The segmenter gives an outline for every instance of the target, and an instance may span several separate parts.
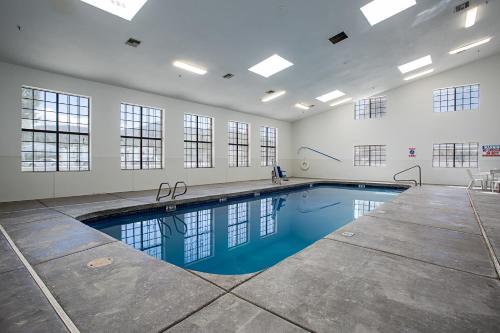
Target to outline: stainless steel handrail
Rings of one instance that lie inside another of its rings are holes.
[[[158,202],[163,198],[170,196],[170,195],[172,192],[172,190],[168,182],[163,182],[165,183],[161,183],[158,189],[157,195],[156,197],[156,201]],[[169,190],[168,194],[160,196],[160,195],[163,185],[167,185]]]
[[[422,186],[421,165],[416,165],[401,171],[393,175],[393,177],[394,181],[407,182],[414,182],[416,187],[417,186],[419,185]],[[397,179],[396,176],[413,169],[418,167],[419,173],[418,177],[419,175],[418,181],[413,179],[408,180],[406,179]]]
[[[339,162],[343,162],[341,160],[335,157],[322,152],[312,148],[306,146],[302,146],[297,150],[297,154],[299,154],[302,149],[307,149],[316,153],[324,156],[337,161]]]
[[[187,188],[188,188],[187,184],[183,181],[178,181],[177,183],[176,181],[172,194],[172,199],[174,199],[179,196],[183,195],[187,193]],[[179,184],[184,184],[184,192],[179,194],[176,194],[176,190],[177,190]]]

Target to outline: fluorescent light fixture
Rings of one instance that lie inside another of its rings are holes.
[[[398,66],[398,69],[404,74],[426,66],[432,64],[432,59],[430,55],[427,55],[427,56],[420,58],[400,66]]]
[[[261,99],[262,102],[268,102],[277,98],[287,93],[283,89],[282,91],[278,91],[274,93],[270,94],[266,96]]]
[[[129,21],[131,21],[137,13],[143,6],[148,0],[80,0],[83,2],[98,8],[112,14],[120,17]]]
[[[298,103],[294,105],[296,106],[294,107],[304,110],[309,110],[310,108],[310,106],[300,103]]]
[[[316,97],[316,99],[326,103],[327,102],[334,99],[341,97],[345,95],[346,94],[338,90],[334,90],[334,91],[327,93],[318,97]]]
[[[343,99],[330,105],[332,107],[337,106],[343,104],[352,100],[352,98],[347,98]]]
[[[207,73],[207,70],[203,68],[199,67],[180,61],[174,61],[173,64],[173,66],[192,72],[201,75],[203,75]]]
[[[452,55],[460,53],[472,48],[488,43],[492,38],[490,37],[488,37],[472,43],[465,45],[453,50],[449,51],[449,54]]]
[[[370,24],[372,26],[385,20],[417,4],[415,0],[374,0],[362,7],[360,9]]]
[[[294,64],[276,54],[275,54],[270,57],[262,61],[256,65],[248,69],[248,70],[267,78],[293,65]]]
[[[404,78],[405,81],[411,80],[417,78],[431,73],[434,72],[434,69],[431,69],[421,72],[415,74]]]
[[[466,15],[465,28],[467,28],[471,27],[475,24],[477,12],[477,7],[476,7],[467,11]]]

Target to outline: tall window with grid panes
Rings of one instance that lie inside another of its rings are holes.
[[[209,117],[190,114],[184,114],[184,168],[213,168],[213,118]]]
[[[277,163],[277,129],[272,127],[262,126],[260,129],[261,166],[271,166]]]
[[[160,109],[122,103],[121,108],[121,170],[146,169],[162,169],[162,110]]]
[[[386,158],[386,145],[360,145],[358,146],[354,146],[354,166],[365,166],[376,167],[385,166]]]
[[[249,124],[235,121],[228,121],[228,161],[229,167],[249,167]]]
[[[89,129],[90,107],[88,97],[29,87],[22,87],[22,109],[21,114],[22,120],[21,171],[28,172],[73,171],[90,171]]]
[[[355,120],[360,120],[372,118],[378,118],[382,117],[386,114],[387,100],[385,96],[379,96],[377,97],[373,97],[359,100],[355,102],[354,107],[354,116]]]

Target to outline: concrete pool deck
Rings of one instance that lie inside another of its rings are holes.
[[[0,203],[0,224],[43,281],[62,308],[81,332],[401,332],[500,332],[500,281],[491,255],[500,256],[500,195],[470,191],[476,212],[472,208],[467,190],[463,188],[439,186],[413,187],[395,198],[267,270],[251,275],[229,277],[191,272],[152,258],[121,243],[78,221],[106,214],[156,207],[154,190],[7,203]],[[0,332],[68,332],[66,328],[4,236],[0,234]],[[188,194],[175,203],[277,189],[269,180],[190,187]],[[110,258],[111,264],[97,268],[86,265],[97,258]],[[291,179],[285,186],[313,183],[312,179]],[[346,231],[354,233],[352,237],[342,235]]]

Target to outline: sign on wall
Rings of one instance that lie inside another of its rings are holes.
[[[408,150],[409,150],[408,157],[413,158],[417,157],[416,156],[416,148],[414,147],[409,147]]]
[[[485,157],[500,157],[500,145],[483,145],[482,148],[482,152],[483,152],[482,156]]]

